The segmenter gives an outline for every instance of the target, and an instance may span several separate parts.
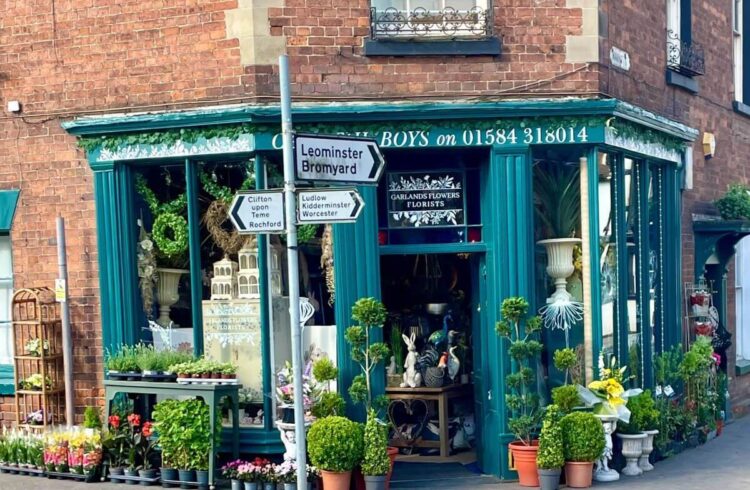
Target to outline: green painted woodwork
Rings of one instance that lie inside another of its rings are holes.
[[[0,190],[0,233],[8,233],[11,229],[20,191],[16,189],[11,189],[9,190]]]
[[[14,369],[12,364],[0,364],[0,395],[13,395],[15,391]]]
[[[652,350],[651,341],[652,330],[650,318],[653,313],[650,308],[649,259],[650,246],[649,241],[649,186],[651,178],[651,173],[647,162],[643,161],[638,164],[640,169],[639,210],[639,218],[637,222],[639,236],[638,241],[639,245],[638,250],[639,257],[637,262],[640,270],[637,280],[639,284],[638,290],[641,337],[640,346],[641,372],[640,379],[642,388],[653,388]]]
[[[486,251],[486,247],[484,243],[452,243],[430,244],[415,244],[393,245],[385,245],[379,247],[379,255],[423,254],[456,253],[480,253]]]
[[[591,312],[592,358],[591,362],[595,365],[602,348],[602,316],[600,284],[601,286],[601,278],[599,214],[599,189],[598,148],[592,148],[587,152],[588,194],[589,198],[588,207],[589,211],[588,224],[590,257],[589,255],[590,281],[591,286],[589,311]],[[581,226],[587,226],[583,222]]]
[[[198,199],[200,183],[198,179],[199,163],[186,159],[185,166],[186,189],[188,198],[187,214],[189,229],[189,263],[192,323],[193,329],[193,343],[195,355],[202,355],[204,351],[203,334],[202,308],[203,292],[201,265],[200,208]]]
[[[682,214],[681,193],[680,189],[681,171],[671,167],[665,167],[664,209],[665,241],[663,282],[664,300],[664,311],[665,324],[663,328],[663,338],[664,350],[668,350],[671,346],[681,342],[682,336],[682,280],[682,241],[681,224],[679,218]]]
[[[339,369],[338,386],[347,401],[347,415],[363,422],[366,415],[362,407],[353,405],[348,395],[347,391],[353,377],[360,373],[360,367],[352,361],[350,347],[344,339],[345,330],[353,324],[351,310],[355,301],[362,297],[371,297],[380,298],[380,263],[377,232],[378,228],[377,210],[375,205],[365,205],[357,223],[333,225],[334,270],[336,289],[336,300],[334,307],[338,341],[337,350],[337,360]],[[374,398],[385,392],[385,369],[378,369],[373,373],[372,388]],[[359,186],[358,191],[366,203],[377,203],[376,187]],[[373,343],[383,341],[381,329],[372,329],[370,338]]]
[[[626,245],[627,241],[626,209],[624,204],[625,188],[623,161],[623,155],[619,154],[611,154],[616,198],[616,216],[615,231],[617,247],[617,270],[618,280],[616,300],[617,321],[615,331],[615,354],[618,360],[628,359],[628,310],[627,305],[628,297],[627,284],[623,279],[629,271],[627,251]]]

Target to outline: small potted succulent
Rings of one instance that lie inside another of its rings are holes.
[[[565,459],[565,471],[567,486],[574,488],[587,488],[591,486],[593,473],[593,464],[603,453],[605,446],[605,437],[603,425],[596,416],[588,412],[573,412],[563,417],[560,423],[562,428],[563,442],[563,448]]]
[[[361,425],[344,417],[332,416],[314,421],[308,433],[308,450],[311,463],[322,472],[323,485],[326,490],[349,490],[352,470],[361,462],[363,453],[363,431]]]
[[[552,404],[546,408],[539,439],[539,450],[537,454],[537,468],[540,484],[542,490],[557,490],[559,484],[562,467],[565,465],[565,458],[563,448],[563,441],[561,421],[563,414],[557,405]]]

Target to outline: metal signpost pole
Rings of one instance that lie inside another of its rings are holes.
[[[65,391],[66,413],[66,422],[67,426],[75,425],[74,414],[74,405],[73,356],[72,339],[68,298],[68,289],[67,285],[68,275],[66,253],[65,228],[63,217],[58,217],[56,222],[57,234],[58,270],[58,274],[62,284],[63,289],[60,308],[61,308],[63,356]],[[42,416],[47,417],[46,413]]]
[[[299,297],[299,289],[295,183],[295,166],[293,150],[293,133],[291,111],[291,92],[289,80],[288,58],[285,54],[279,57],[281,107],[281,120],[283,144],[283,168],[286,221],[286,233],[289,287],[289,306],[292,356],[293,378],[297,475],[297,489],[307,490],[306,461],[306,448],[304,420],[302,364],[301,335]]]

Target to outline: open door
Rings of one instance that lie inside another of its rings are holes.
[[[496,433],[496,414],[492,413],[492,404],[486,401],[493,396],[488,386],[489,372],[487,349],[489,335],[494,333],[494,329],[488,323],[491,315],[486,315],[489,307],[487,300],[487,267],[485,254],[474,254],[473,259],[473,287],[476,299],[473,307],[472,322],[473,376],[474,400],[474,410],[476,426],[475,449],[478,463],[483,472],[491,471],[494,462],[499,456],[496,450],[492,451],[492,444],[486,447],[485,442],[492,440],[485,438],[484,434]]]

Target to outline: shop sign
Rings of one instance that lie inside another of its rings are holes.
[[[464,225],[465,219],[464,177],[462,172],[450,171],[435,172],[395,173],[388,174],[388,219],[390,228],[447,227]]]

